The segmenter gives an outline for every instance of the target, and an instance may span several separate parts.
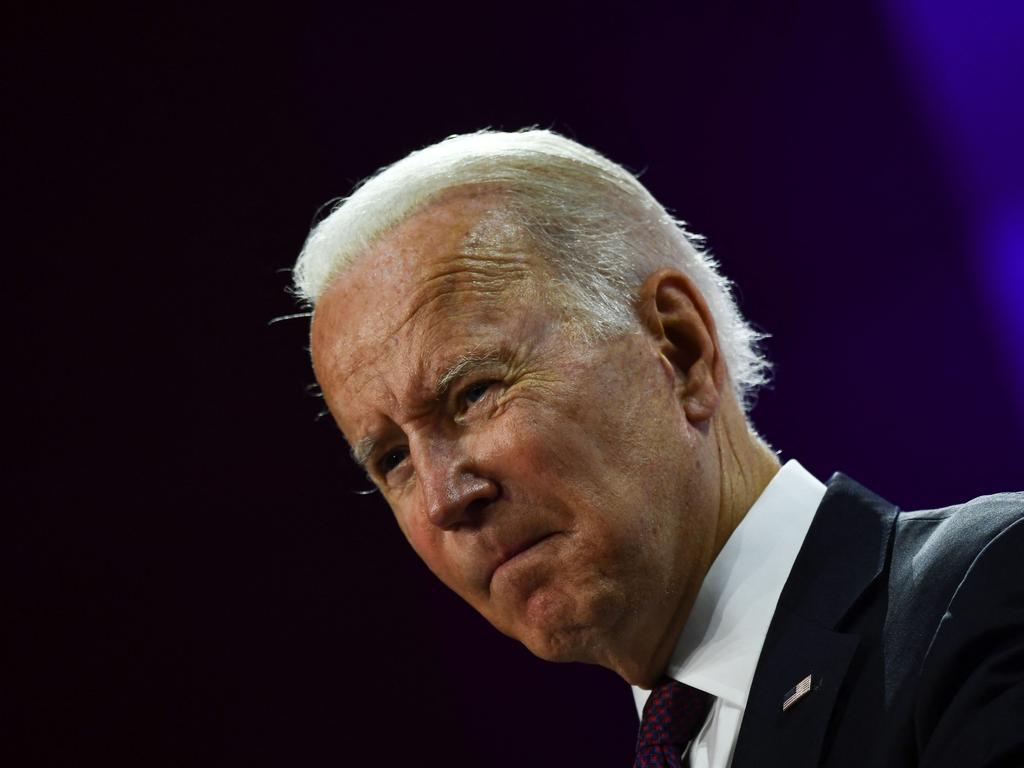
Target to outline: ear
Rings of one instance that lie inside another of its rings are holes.
[[[637,309],[642,326],[660,353],[667,370],[675,377],[677,393],[691,424],[709,420],[717,411],[721,402],[723,387],[727,386],[724,360],[720,352],[714,321],[703,297],[689,278],[675,268],[664,268],[650,275],[640,289]]]

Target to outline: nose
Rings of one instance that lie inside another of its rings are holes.
[[[482,515],[487,506],[499,496],[499,487],[495,481],[479,473],[470,458],[453,443],[433,445],[417,468],[426,518],[434,525],[446,531],[462,526],[480,525]]]

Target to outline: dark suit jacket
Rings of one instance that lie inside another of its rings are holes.
[[[832,478],[779,600],[757,667],[734,754],[732,768],[826,766],[1024,766],[1024,494],[1000,494],[944,509],[904,513],[840,473]],[[784,712],[781,704],[789,691],[810,673],[812,690]]]

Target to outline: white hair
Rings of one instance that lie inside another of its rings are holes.
[[[673,218],[630,172],[587,147],[545,129],[516,132],[485,131],[453,136],[411,154],[374,174],[334,207],[331,213],[312,229],[294,267],[294,291],[312,308],[324,290],[378,239],[444,193],[462,187],[482,187],[500,193],[503,208],[544,255],[570,306],[585,329],[603,338],[635,327],[634,299],[645,278],[661,267],[675,267],[688,276],[704,297],[713,318],[732,387],[741,406],[749,411],[755,390],[767,380],[769,364],[757,346],[764,335],[745,322],[736,305],[730,282],[719,272],[717,263],[702,246],[703,239],[687,232],[684,223]]]

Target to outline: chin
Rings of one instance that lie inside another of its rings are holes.
[[[595,660],[590,650],[593,644],[592,639],[587,636],[591,634],[583,627],[567,629],[550,634],[542,633],[531,633],[527,636],[519,638],[531,653],[541,659],[552,662],[578,662],[591,663]]]
[[[589,601],[583,605],[560,590],[539,590],[532,595],[527,603],[524,617],[515,635],[534,655],[547,661],[600,663],[611,635],[613,605],[614,601]]]

